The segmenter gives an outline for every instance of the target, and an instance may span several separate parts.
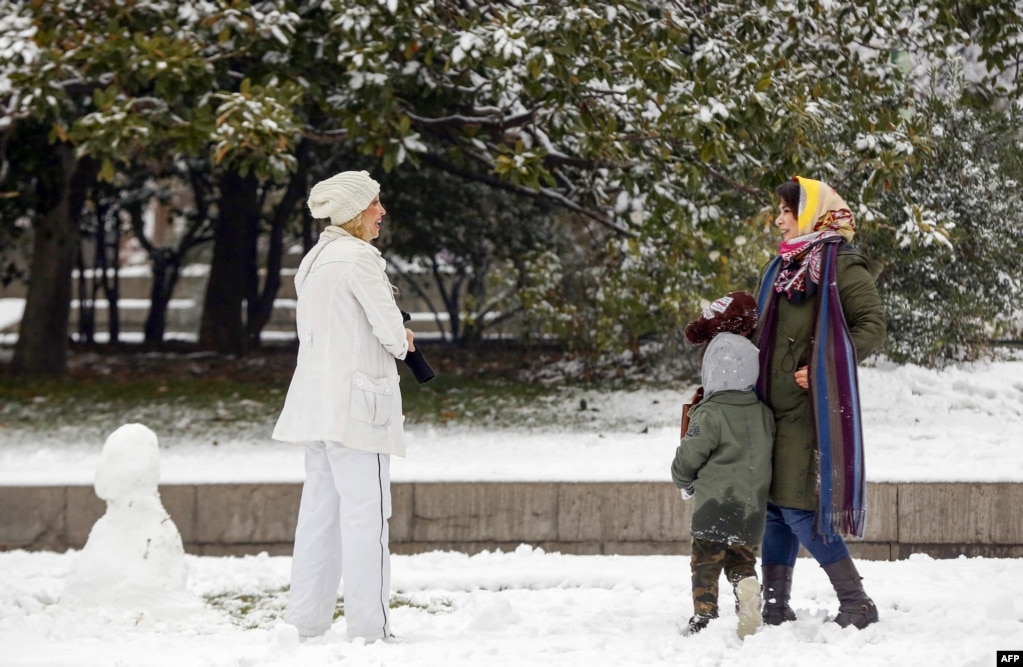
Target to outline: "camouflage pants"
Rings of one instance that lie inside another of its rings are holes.
[[[753,545],[729,544],[705,540],[694,537],[692,543],[691,565],[693,598],[695,614],[708,618],[716,618],[718,614],[718,583],[723,569],[727,579],[734,587],[740,580],[749,577],[756,577],[755,565],[756,561],[757,547]]]

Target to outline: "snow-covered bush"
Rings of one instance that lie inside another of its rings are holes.
[[[934,91],[919,110],[930,123],[932,151],[923,158],[921,170],[896,193],[883,193],[875,203],[887,218],[869,237],[869,253],[879,267],[879,285],[889,316],[888,354],[896,360],[931,365],[981,357],[993,340],[1020,337],[1020,314],[1023,301],[1023,158],[1023,118],[1017,105],[1002,105],[998,108],[972,103],[959,84],[942,92]]]

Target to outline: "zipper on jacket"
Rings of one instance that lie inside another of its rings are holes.
[[[781,361],[781,370],[785,372],[794,372],[796,369],[796,362],[793,348],[794,346],[795,340],[790,337],[787,337],[788,345],[787,349]]]

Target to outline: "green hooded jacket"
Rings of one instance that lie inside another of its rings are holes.
[[[720,543],[757,545],[761,541],[765,527],[767,498],[771,477],[771,452],[773,441],[773,416],[769,408],[759,400],[753,390],[758,374],[758,350],[747,338],[729,333],[718,333],[708,345],[702,364],[701,378],[706,394],[705,398],[691,409],[689,426],[677,450],[671,469],[673,481],[680,488],[693,488],[694,500],[691,533],[694,537]]]
[[[778,295],[777,330],[774,340],[773,368],[761,369],[761,373],[770,372],[770,394],[764,400],[773,410],[776,427],[770,500],[778,506],[817,511],[817,482],[816,441],[810,409],[809,393],[795,383],[794,374],[797,369],[807,365],[810,353],[816,295],[797,305]],[[840,249],[836,269],[839,298],[859,361],[866,358],[883,344],[886,331],[886,321],[882,303],[867,261],[858,249],[845,243]]]

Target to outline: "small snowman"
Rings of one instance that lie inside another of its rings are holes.
[[[142,424],[125,424],[110,435],[104,444],[96,472],[94,486],[97,496],[107,502],[106,512],[93,526],[83,549],[71,567],[60,603],[88,607],[109,606],[121,608],[137,613],[162,615],[169,611],[185,611],[202,605],[186,593],[187,567],[180,533],[163,506],[159,494],[159,452],[157,436]]]

